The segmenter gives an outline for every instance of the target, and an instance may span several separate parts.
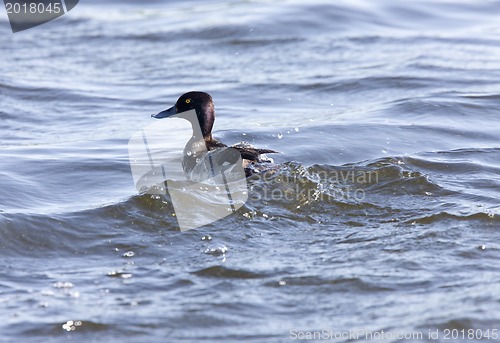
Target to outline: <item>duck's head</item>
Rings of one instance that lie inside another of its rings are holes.
[[[211,133],[215,118],[214,104],[212,98],[208,93],[197,91],[191,91],[180,96],[175,105],[157,114],[151,116],[158,119],[170,117],[177,114],[177,117],[183,118],[192,121],[187,117],[183,117],[182,113],[195,109],[203,138],[207,139],[211,139]],[[197,124],[192,122],[191,124]]]

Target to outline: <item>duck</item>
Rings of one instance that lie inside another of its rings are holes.
[[[203,170],[207,170],[208,161],[206,157],[210,157],[210,164],[213,173],[213,164],[212,159],[214,157],[217,165],[223,165],[239,163],[241,157],[241,165],[235,166],[243,169],[246,178],[255,174],[263,172],[274,163],[273,159],[266,156],[266,154],[273,154],[279,152],[269,149],[256,148],[246,142],[241,142],[229,147],[213,137],[212,132],[215,120],[215,107],[212,97],[208,93],[200,91],[190,91],[181,95],[173,106],[156,114],[152,115],[153,118],[159,119],[173,117],[173,116],[184,119],[190,122],[193,130],[193,135],[184,148],[182,160],[182,167],[189,179],[196,179],[196,174]]]

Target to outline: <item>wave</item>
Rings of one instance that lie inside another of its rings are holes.
[[[413,157],[390,157],[338,166],[326,165],[314,165],[307,167],[297,163],[287,162],[270,172],[254,176],[248,180],[249,193],[247,202],[236,212],[206,227],[211,228],[243,225],[247,223],[258,226],[272,221],[277,229],[285,229],[287,223],[293,222],[297,225],[343,225],[349,227],[372,225],[378,226],[390,223],[402,225],[428,225],[436,222],[481,223],[491,226],[499,221],[500,217],[496,211],[496,199],[500,196],[489,183],[479,181],[472,190],[465,190],[454,186],[463,183],[460,176],[476,170],[481,165],[472,165],[468,162],[455,163],[453,168],[434,160],[445,154],[462,158],[474,156],[490,159],[485,151],[469,149],[462,151],[427,153],[425,159]],[[55,254],[73,254],[83,251],[89,254],[109,254],[111,240],[116,246],[131,244],[123,234],[125,230],[146,234],[161,232],[161,235],[172,235],[179,230],[175,209],[168,194],[137,194],[123,201],[94,209],[56,214],[41,215],[13,213],[0,213],[0,236],[4,255],[19,254],[32,256],[49,252]],[[477,173],[499,172],[495,168]],[[491,153],[499,154],[499,149],[489,149]]]

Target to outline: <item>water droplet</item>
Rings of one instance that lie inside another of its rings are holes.
[[[123,257],[129,258],[134,256],[136,254],[132,251],[129,251],[125,253],[124,252]]]
[[[187,151],[186,154],[188,156],[192,156],[193,152],[192,154],[192,151]]]
[[[299,128],[297,127],[295,127],[294,130],[295,132],[299,132]]]
[[[107,275],[111,277],[117,277],[125,279],[131,278],[132,276],[132,274],[130,273],[126,273],[118,271],[112,271],[107,273]]]
[[[82,325],[82,322],[80,321],[67,321],[66,323],[62,325],[62,328],[67,331],[75,331],[76,327]]]
[[[280,132],[278,135],[278,139],[282,139],[283,138],[283,134]]]
[[[286,285],[286,281],[280,280],[279,283],[280,286],[285,286]]]
[[[73,326],[73,321],[67,321],[66,323],[62,325],[62,328],[65,330],[69,332]]]
[[[74,285],[70,282],[57,282],[53,284],[53,287],[56,288],[72,288],[73,286]]]
[[[214,247],[206,249],[204,253],[209,255],[216,256],[223,256],[223,258],[225,254],[228,250],[229,249],[225,246],[221,246],[217,247]]]

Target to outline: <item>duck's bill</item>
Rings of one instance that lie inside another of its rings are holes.
[[[162,111],[157,114],[153,114],[152,117],[155,118],[159,119],[164,118],[170,117],[176,114],[175,106],[172,107],[166,110]]]

